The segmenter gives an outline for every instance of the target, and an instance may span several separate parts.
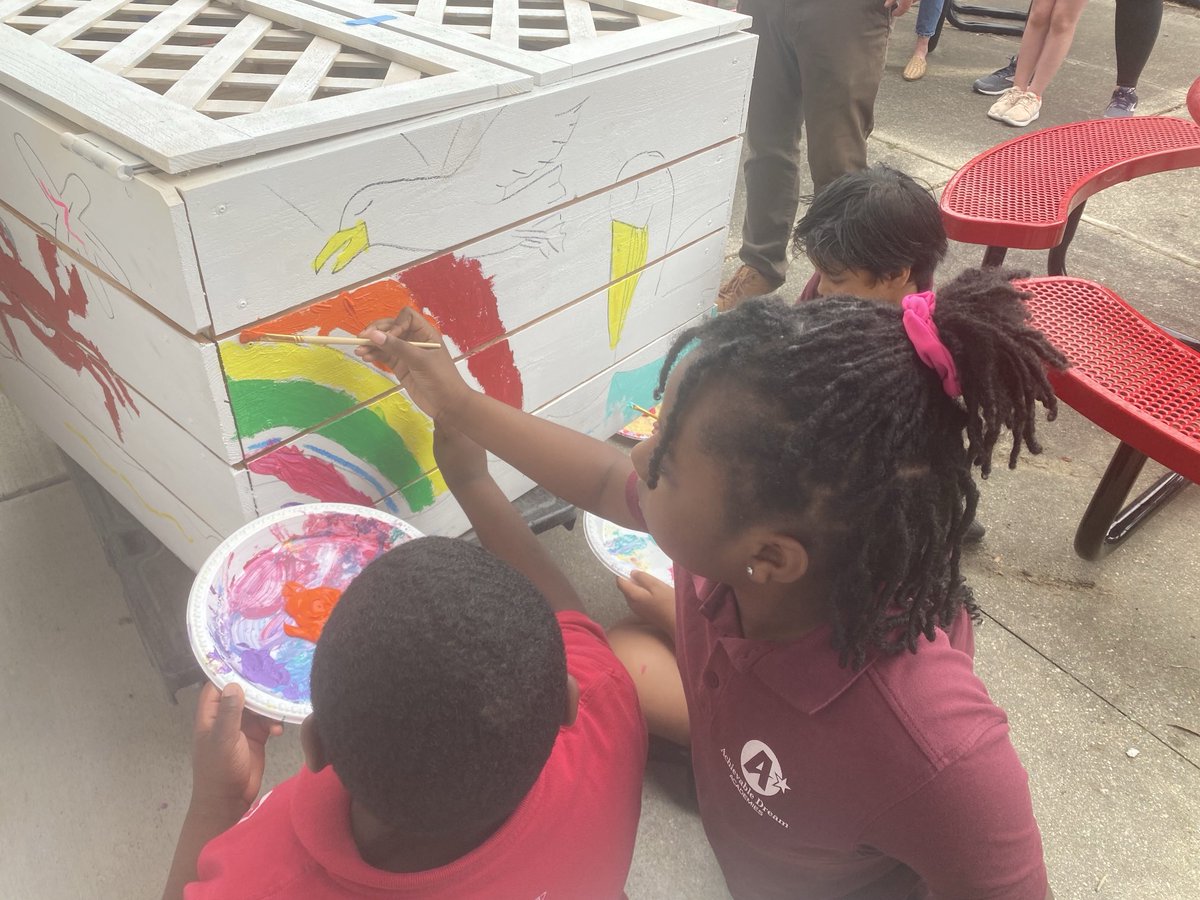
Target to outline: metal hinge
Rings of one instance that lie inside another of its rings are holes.
[[[65,132],[59,137],[62,146],[91,163],[103,171],[123,181],[130,180],[137,174],[154,168],[151,164],[97,135],[90,133],[80,135]]]

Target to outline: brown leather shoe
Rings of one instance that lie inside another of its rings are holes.
[[[718,312],[726,312],[735,308],[745,299],[769,294],[780,286],[783,282],[771,279],[753,267],[743,264],[729,280],[724,283],[720,288],[716,305]]]

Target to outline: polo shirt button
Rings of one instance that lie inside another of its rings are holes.
[[[710,670],[705,672],[704,677],[704,681],[708,688],[715,690],[719,687],[720,680],[717,674],[714,671]]]

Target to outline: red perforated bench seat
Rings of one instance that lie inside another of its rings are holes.
[[[1074,365],[1064,373],[1051,373],[1058,397],[1109,433],[1193,482],[1200,481],[1200,353],[1170,337],[1109,289],[1089,281],[1070,277],[1043,277],[1018,282],[1034,295],[1028,303],[1035,325]]]
[[[1018,249],[1049,249],[1058,245],[1064,236],[1070,211],[1095,193],[1115,184],[1152,173],[1200,165],[1200,124],[1164,115],[1078,122],[1030,133],[1002,143],[976,156],[954,175],[945,188],[940,204],[948,237],[961,242]]]

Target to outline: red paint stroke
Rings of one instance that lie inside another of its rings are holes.
[[[319,639],[328,618],[341,597],[342,591],[336,588],[328,587],[309,588],[295,581],[288,581],[282,587],[282,592],[285,602],[285,611],[297,624],[284,623],[283,630],[288,635],[309,641],[315,644]]]
[[[486,393],[520,409],[523,402],[523,384],[507,340],[498,340],[505,332],[491,278],[485,275],[479,260],[446,254],[399,273],[281,316],[241,332],[241,342],[250,342],[263,332],[297,333],[316,328],[319,335],[329,335],[338,330],[357,335],[377,320],[393,318],[403,307],[415,308],[465,352],[493,341],[491,345],[467,358],[467,367]]]
[[[46,199],[55,206],[59,207],[62,212],[64,226],[69,236],[73,237],[81,244],[85,243],[81,237],[71,229],[70,222],[70,207],[60,198],[50,191],[46,184],[40,179],[36,179]]]
[[[278,478],[294,491],[313,497],[325,502],[339,502],[373,507],[372,499],[352,486],[332,463],[323,460],[306,456],[300,449],[290,446],[282,446],[248,463],[249,470],[257,474]]]
[[[492,279],[484,274],[480,260],[446,254],[400,273],[398,277],[409,290],[419,307],[433,315],[441,323],[441,330],[464,350],[479,346],[503,336],[505,329],[500,317]],[[501,340],[467,358],[467,367],[487,394],[518,408],[523,406],[523,383],[507,340]]]
[[[75,265],[66,267],[68,284],[65,288],[60,280],[58,251],[53,241],[37,234],[41,262],[53,287],[53,292],[45,288],[31,272],[23,266],[12,235],[0,223],[0,293],[8,302],[0,302],[0,322],[18,359],[22,356],[9,319],[22,321],[34,336],[63,363],[76,372],[87,371],[100,387],[105,397],[104,403],[119,438],[123,439],[118,405],[140,415],[125,381],[119,376],[93,343],[71,325],[71,317],[86,318],[89,303]]]

